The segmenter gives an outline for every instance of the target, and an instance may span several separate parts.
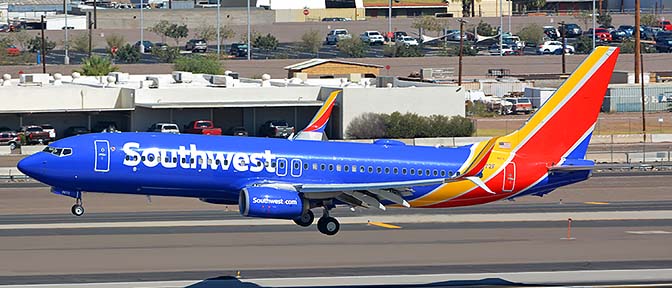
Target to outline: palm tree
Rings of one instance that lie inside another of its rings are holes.
[[[85,59],[84,58],[84,62],[80,70],[76,70],[83,75],[90,76],[103,76],[107,75],[111,72],[118,71],[118,67],[113,65],[111,61],[108,57],[102,57],[94,55],[90,57]]]

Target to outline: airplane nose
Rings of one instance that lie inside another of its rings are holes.
[[[34,179],[38,179],[44,167],[43,167],[47,162],[38,155],[32,155],[23,159],[17,164],[17,168],[24,174]]]

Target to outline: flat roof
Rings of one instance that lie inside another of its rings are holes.
[[[111,108],[107,109],[105,108],[101,109],[95,108],[89,109],[60,109],[38,110],[4,110],[0,112],[2,114],[10,114],[14,113],[21,114],[28,114],[49,113],[57,113],[80,112],[114,112],[133,111],[135,108]]]
[[[379,65],[354,62],[336,59],[312,59],[284,67],[285,70],[300,70],[316,66],[327,63],[333,63],[353,65],[360,66],[380,68],[383,68],[383,66]]]
[[[136,107],[140,107],[154,109],[169,109],[192,108],[253,108],[276,107],[287,107],[302,106],[306,107],[321,106],[325,103],[322,101],[267,101],[263,102],[257,101],[249,101],[245,102],[202,102],[180,103],[135,103]]]

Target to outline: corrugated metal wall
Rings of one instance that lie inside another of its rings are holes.
[[[638,84],[615,84],[609,86],[603,104],[602,110],[605,112],[641,112],[641,86]],[[645,109],[650,112],[661,111],[666,111],[672,107],[672,84],[654,84],[650,83],[645,85]]]

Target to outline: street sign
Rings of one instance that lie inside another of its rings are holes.
[[[117,53],[118,49],[116,46],[112,46],[110,50],[111,50],[111,54],[115,55]]]
[[[386,70],[390,70],[391,68],[391,66],[390,65],[386,65],[385,68]]]
[[[303,13],[305,16],[309,15],[309,10],[308,9],[304,9],[303,12]]]

